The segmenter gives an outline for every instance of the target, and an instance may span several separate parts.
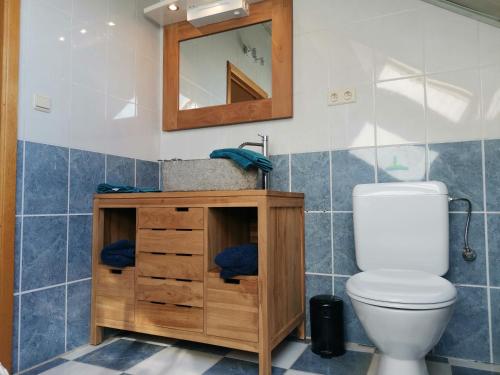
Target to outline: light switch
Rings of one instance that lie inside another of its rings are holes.
[[[35,94],[33,100],[33,108],[38,111],[46,112],[47,113],[51,112],[51,98],[37,94]]]

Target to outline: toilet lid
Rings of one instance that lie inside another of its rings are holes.
[[[456,297],[456,289],[449,281],[436,275],[420,271],[397,269],[381,269],[358,273],[349,279],[346,286],[348,292],[351,297],[360,297],[361,299],[401,305],[423,305],[442,304],[449,301],[454,301]]]

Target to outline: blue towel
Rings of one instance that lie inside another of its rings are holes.
[[[154,192],[159,192],[161,191],[155,188],[143,187],[138,187],[126,186],[116,185],[103,183],[99,184],[96,191],[100,194],[107,193],[133,193]]]
[[[215,257],[215,263],[221,268],[220,277],[226,279],[239,275],[256,275],[258,272],[258,249],[256,244],[245,244],[240,246],[230,247],[225,249]]]
[[[245,170],[247,170],[253,167],[261,169],[264,172],[269,172],[273,170],[272,162],[267,158],[261,154],[250,150],[235,148],[228,148],[224,149],[215,150],[210,154],[210,158],[214,159],[219,158],[231,159],[235,162]]]
[[[104,264],[113,267],[123,268],[129,266],[135,266],[135,242],[126,240],[120,240],[104,247],[101,252],[101,259]]]

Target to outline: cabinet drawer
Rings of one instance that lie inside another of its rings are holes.
[[[125,298],[133,301],[134,297],[134,284],[135,268],[129,267],[123,269],[117,268],[113,268],[102,265],[97,266],[97,275],[96,294],[103,296],[112,296]]]
[[[119,297],[103,296],[96,295],[96,301],[95,311],[96,313],[96,323],[105,325],[107,322],[134,323],[135,313],[134,302],[126,298]]]
[[[203,230],[160,230],[142,229],[138,231],[138,247],[139,251],[148,252],[172,253],[183,254],[203,254],[204,240],[204,234]]]
[[[145,326],[151,325],[169,328],[198,332],[203,332],[203,308],[189,307],[154,303],[150,302],[138,301],[136,305],[136,310],[137,324]]]
[[[175,279],[182,279],[202,281],[203,279],[203,256],[199,255],[192,255],[192,256],[155,253],[149,253],[139,252],[136,261],[136,266],[138,271],[138,275],[143,276],[157,277]]]
[[[159,279],[147,277],[138,277],[137,282],[137,299],[141,301],[158,302],[181,305],[199,307],[203,307],[203,283],[196,281],[182,281],[170,279]]]
[[[139,209],[138,220],[138,227],[142,229],[203,229],[203,208],[171,207],[163,208],[143,208]]]
[[[258,289],[258,282],[256,276],[232,279],[231,283],[227,283],[216,274],[209,273],[206,299],[207,319],[207,334],[215,336],[248,341],[253,342],[258,342],[258,324],[259,320]]]

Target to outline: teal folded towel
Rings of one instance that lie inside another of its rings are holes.
[[[247,170],[253,167],[261,169],[264,172],[269,172],[273,170],[272,162],[267,158],[261,154],[250,150],[245,149],[233,148],[228,148],[222,149],[215,150],[210,154],[210,158],[214,159],[219,158],[231,159],[235,162],[245,170]]]
[[[108,193],[135,193],[156,192],[161,191],[155,188],[143,187],[137,187],[117,185],[103,183],[98,185],[97,189],[97,193],[101,194]]]

